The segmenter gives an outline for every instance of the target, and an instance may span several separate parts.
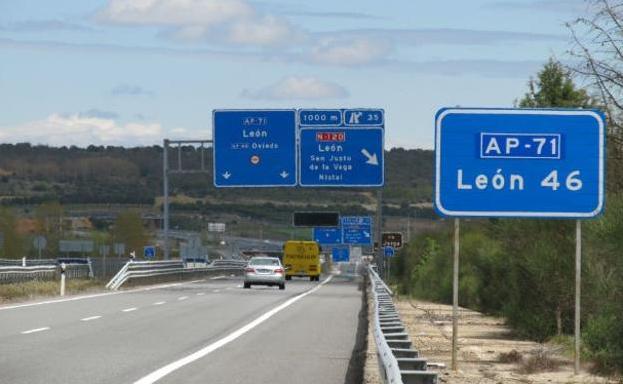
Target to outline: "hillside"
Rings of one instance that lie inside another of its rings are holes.
[[[34,146],[28,144],[0,145],[0,197],[5,205],[37,204],[46,201],[58,201],[64,204],[154,204],[162,193],[162,147],[157,146],[132,148],[92,146],[87,148]],[[193,205],[199,202],[205,205],[216,207],[226,203],[231,207],[245,205],[303,207],[311,205],[328,207],[340,205],[372,206],[376,198],[372,189],[324,189],[296,188],[218,189],[213,186],[211,173],[171,177],[171,195],[180,197],[176,202],[183,205]],[[433,152],[428,150],[415,150],[393,149],[386,153],[386,186],[384,190],[384,200],[393,207],[417,203],[430,202],[432,191],[433,163]],[[199,151],[189,146],[182,149],[182,163],[189,168],[198,167],[200,160]],[[206,157],[206,169],[212,170],[211,153]],[[176,152],[171,157],[177,161]]]

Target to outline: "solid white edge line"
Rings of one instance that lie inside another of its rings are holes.
[[[30,334],[38,332],[45,331],[50,329],[50,327],[40,327],[42,328],[38,328],[25,331],[22,331],[21,334]]]
[[[97,315],[99,316],[94,316],[83,318],[80,320],[85,322],[88,321],[95,320],[100,318],[103,316],[101,316]]]
[[[122,312],[130,312],[135,311],[139,308],[135,307],[130,307],[132,308],[127,308],[122,310]]]
[[[102,297],[122,294],[129,293],[142,292],[178,286],[192,284],[199,282],[205,281],[205,279],[202,279],[179,283],[165,284],[122,291],[107,292],[89,295],[84,295],[61,299],[48,300],[39,302],[19,304],[6,306],[0,306],[0,311],[5,310],[29,307],[37,306],[41,305],[68,302],[86,299]]]
[[[305,297],[315,292],[332,279],[332,276],[330,276],[317,286],[288,300],[235,331],[211,344],[189,355],[162,367],[156,370],[134,382],[134,384],[152,384],[173,372],[197,360],[202,358],[220,348],[237,339],[261,324],[279,312]]]

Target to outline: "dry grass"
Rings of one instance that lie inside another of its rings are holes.
[[[550,353],[544,349],[540,348],[542,349],[537,350],[534,354],[527,359],[523,361],[518,369],[518,372],[524,374],[529,374],[545,372],[550,372],[559,370],[561,364],[560,360],[552,358]]]
[[[60,285],[59,281],[28,281],[28,282],[5,284],[0,284],[0,303],[6,303],[16,301],[21,301],[39,297],[54,296],[58,296],[60,291]],[[78,279],[74,280],[67,280],[66,287],[66,294],[73,294],[91,290],[95,290],[104,287],[102,281],[95,279]]]
[[[497,361],[500,363],[507,364],[511,364],[518,363],[523,361],[523,355],[516,350],[514,349],[509,352],[501,353],[499,353]]]

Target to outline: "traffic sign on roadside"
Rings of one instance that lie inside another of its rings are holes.
[[[474,109],[448,108],[439,111],[436,116],[435,156],[436,172],[434,201],[437,212],[442,216],[463,217],[521,217],[588,218],[596,216],[602,211],[604,204],[605,118],[600,112],[589,110],[499,109]]]
[[[371,217],[363,216],[346,216],[341,218],[342,231],[343,235],[343,244],[360,245],[372,245],[372,221]]]
[[[387,257],[394,257],[395,255],[395,251],[394,247],[389,246],[385,246],[384,249],[384,256]]]
[[[350,254],[349,249],[348,247],[334,247],[332,250],[332,261],[335,262],[348,262],[350,258]]]
[[[144,252],[143,254],[145,259],[151,259],[155,258],[156,254],[156,250],[155,246],[145,246],[144,248]]]
[[[296,110],[214,110],[213,115],[213,148],[214,186],[219,187],[274,187],[295,186],[297,182],[296,123]]]
[[[390,246],[396,249],[402,248],[403,244],[403,242],[402,233],[398,232],[383,232],[381,238],[382,246],[385,247]]]
[[[342,229],[339,227],[318,227],[313,229],[313,239],[320,244],[330,245],[333,244],[342,244]]]
[[[300,139],[299,184],[303,187],[320,187],[324,186],[341,187],[376,187],[384,185],[384,111],[380,109],[349,109],[345,110],[299,110]],[[333,124],[328,123],[339,119],[336,112],[340,112],[340,121]]]

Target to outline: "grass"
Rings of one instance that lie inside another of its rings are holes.
[[[562,362],[551,357],[549,352],[542,348],[535,353],[527,359],[524,359],[521,363],[518,372],[522,374],[530,374],[544,372],[549,372],[558,370]]]
[[[60,292],[60,285],[59,281],[29,281],[20,283],[0,284],[0,303],[6,303],[16,301],[20,301],[39,297],[58,296]],[[68,279],[66,285],[66,294],[74,294],[103,287],[103,282],[97,279],[78,279],[74,280]]]

